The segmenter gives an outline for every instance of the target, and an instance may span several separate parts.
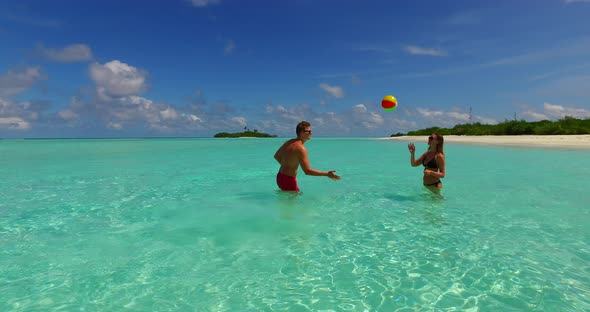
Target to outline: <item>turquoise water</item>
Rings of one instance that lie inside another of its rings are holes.
[[[316,138],[306,144],[312,167],[322,170],[336,169],[341,181],[299,175],[300,196],[277,191],[275,178],[278,166],[272,157],[283,139],[2,140],[0,144],[0,311],[467,311],[590,311],[590,204],[588,186],[590,151],[554,150],[456,145],[446,144],[447,170],[442,196],[435,196],[421,186],[421,169],[410,167],[406,143],[354,138]],[[418,152],[425,151],[426,144],[417,141]]]

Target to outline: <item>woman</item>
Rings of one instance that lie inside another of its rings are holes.
[[[437,133],[432,133],[428,138],[429,149],[419,158],[415,161],[415,147],[413,143],[409,143],[408,147],[411,157],[411,165],[414,167],[418,166],[422,164],[424,167],[423,185],[432,191],[439,191],[443,186],[440,180],[445,177],[445,159],[443,149],[444,140],[442,135]]]

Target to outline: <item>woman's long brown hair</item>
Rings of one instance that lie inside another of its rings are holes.
[[[433,133],[436,135],[437,141],[437,148],[436,152],[438,152],[444,155],[443,146],[444,148],[444,139],[442,135],[438,133]]]

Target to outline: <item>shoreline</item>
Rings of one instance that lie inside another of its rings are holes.
[[[506,146],[515,147],[535,147],[550,148],[573,149],[590,149],[590,135],[506,135],[492,136],[488,135],[482,136],[472,136],[444,135],[444,142],[450,144],[481,145]],[[379,138],[379,140],[387,140],[418,143],[427,143],[428,135],[423,136],[406,136]]]

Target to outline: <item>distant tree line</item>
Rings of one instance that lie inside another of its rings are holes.
[[[509,120],[493,125],[477,123],[465,124],[459,124],[451,128],[444,128],[434,127],[413,131],[409,131],[406,135],[411,136],[428,135],[432,133],[439,133],[443,135],[567,135],[590,134],[590,118],[582,119],[567,116],[556,121],[543,120],[532,122],[528,122],[524,120]],[[392,137],[405,135],[401,133],[391,134]]]
[[[229,138],[248,137],[276,137],[278,136],[269,134],[265,133],[259,132],[258,131],[257,129],[251,130],[247,127],[243,127],[245,131],[241,132],[232,133],[224,132],[218,133],[213,136],[216,138]]]

